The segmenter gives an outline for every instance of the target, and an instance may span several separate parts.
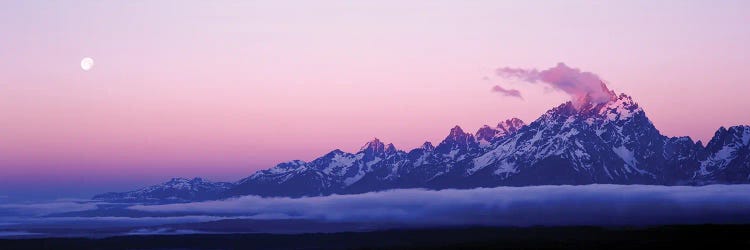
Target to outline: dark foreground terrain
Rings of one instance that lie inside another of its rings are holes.
[[[313,234],[217,234],[122,236],[96,239],[82,238],[8,239],[0,240],[0,249],[460,249],[517,249],[534,248],[577,249],[629,249],[647,247],[659,247],[665,249],[673,249],[681,247],[715,249],[727,248],[738,249],[750,249],[750,225],[696,225],[692,226],[667,226],[640,228],[562,227],[496,228],[481,227],[469,228],[395,230],[369,232]]]

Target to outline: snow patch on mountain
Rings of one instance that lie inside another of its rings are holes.
[[[623,146],[618,146],[620,147],[615,147],[611,149],[627,164],[632,167],[637,165],[637,162],[632,151],[628,149]]]

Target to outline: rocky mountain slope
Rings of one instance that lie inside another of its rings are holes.
[[[225,182],[212,182],[199,178],[188,179],[184,178],[174,178],[169,181],[161,184],[155,185],[137,190],[128,192],[113,192],[97,195],[92,198],[95,200],[103,200],[115,202],[182,202],[214,199],[222,195],[228,190],[234,186],[234,184]]]

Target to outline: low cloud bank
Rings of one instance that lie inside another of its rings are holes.
[[[540,225],[639,225],[707,223],[750,223],[750,185],[716,185],[697,187],[677,187],[634,185],[587,185],[583,186],[547,186],[483,188],[467,190],[439,190],[406,189],[353,195],[337,195],[322,197],[288,198],[265,198],[254,196],[246,196],[228,200],[166,205],[140,205],[129,207],[135,210],[169,213],[190,212],[225,215],[229,214],[251,216],[257,219],[281,219],[294,218],[341,222],[363,222],[400,223],[418,225],[510,225],[517,226]]]
[[[205,232],[194,230],[177,230],[170,228],[160,228],[152,229],[148,228],[144,228],[142,229],[137,229],[127,233],[125,234],[130,235],[177,235],[192,234],[196,234],[207,233]]]
[[[36,203],[18,203],[0,204],[0,216],[40,216],[54,213],[58,213],[89,210],[97,208],[97,204],[102,204],[83,200],[57,200],[55,201]]]
[[[147,227],[174,224],[196,223],[222,220],[229,219],[256,219],[253,217],[244,216],[228,217],[203,215],[201,216],[183,216],[161,217],[59,217],[0,217],[0,220],[5,220],[11,222],[6,224],[0,224],[0,231],[6,231],[30,229],[40,229],[44,230],[65,228],[66,229],[85,229],[108,228]]]
[[[41,234],[22,231],[0,231],[0,237],[5,237],[24,236],[28,236],[39,235]]]

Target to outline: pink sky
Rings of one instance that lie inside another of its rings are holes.
[[[233,181],[283,161],[295,159],[310,160],[333,149],[355,151],[373,136],[407,150],[427,140],[438,143],[455,124],[469,131],[515,116],[529,123],[550,108],[569,99],[566,94],[547,90],[540,85],[511,82],[492,76],[499,67],[550,68],[559,62],[595,73],[607,81],[610,89],[632,95],[662,132],[670,136],[686,135],[706,141],[719,127],[750,123],[750,78],[746,69],[750,63],[750,4],[746,1],[634,1],[607,2],[583,1],[407,1],[343,1],[297,2],[111,1],[17,1],[0,3],[0,184],[0,190],[21,187],[30,182],[51,181],[69,186],[84,180],[93,186],[107,188],[152,183],[174,176],[204,176],[218,180]],[[523,99],[491,92],[495,84],[522,91]],[[97,63],[90,72],[81,71],[79,61],[89,55]]]

